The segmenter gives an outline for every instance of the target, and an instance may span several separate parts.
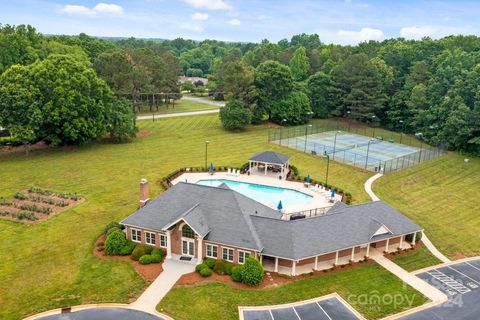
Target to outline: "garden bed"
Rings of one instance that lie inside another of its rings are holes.
[[[132,265],[136,272],[143,278],[148,281],[152,281],[156,279],[160,274],[163,270],[162,263],[156,263],[145,265],[141,264],[137,261],[132,260],[130,256],[108,256],[104,250],[98,250],[99,247],[102,247],[102,243],[104,243],[106,239],[105,235],[101,235],[97,240],[95,244],[94,252],[94,256],[102,259],[109,260],[125,261]]]
[[[63,211],[72,208],[85,200],[76,193],[55,192],[37,187],[29,187],[31,188],[17,192],[11,199],[0,198],[0,218],[15,221],[20,221],[26,223],[37,223]]]

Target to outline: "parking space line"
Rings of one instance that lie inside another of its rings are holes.
[[[480,285],[480,282],[479,282],[467,275],[450,266],[448,266],[448,268],[462,275],[471,280],[477,284]]]
[[[275,320],[273,316],[272,311],[271,309],[268,309],[270,315],[272,320]]]
[[[323,313],[327,316],[329,320],[332,320],[330,316],[329,315],[318,302],[318,300],[316,303]]]
[[[480,271],[480,268],[477,267],[473,265],[468,262],[466,262],[466,264],[474,268],[479,271]]]
[[[442,272],[438,270],[433,270],[425,273],[431,275],[434,279],[438,280],[448,286],[462,294],[470,292],[471,290],[467,287],[457,281],[446,275]]]
[[[294,306],[293,308],[292,308],[294,312],[299,320],[302,320],[298,314]]]

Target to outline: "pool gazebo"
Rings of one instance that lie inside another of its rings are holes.
[[[269,169],[275,176],[277,172],[281,178],[285,179],[289,171],[289,157],[285,155],[278,153],[270,151],[266,151],[264,152],[260,152],[256,154],[249,159],[249,172],[253,174],[257,172],[265,175],[269,175]]]

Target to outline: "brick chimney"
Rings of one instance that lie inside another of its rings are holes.
[[[149,193],[148,180],[144,178],[140,180],[140,208],[144,206],[149,200]]]

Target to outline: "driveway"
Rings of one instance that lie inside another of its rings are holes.
[[[107,320],[116,320],[120,319],[129,320],[162,320],[162,318],[141,311],[119,308],[97,308],[93,309],[89,309],[71,312],[72,313],[64,313],[46,316],[37,319],[42,320],[92,320],[96,319]]]
[[[203,98],[195,97],[183,96],[182,99],[185,100],[193,101],[205,104],[213,105],[214,106],[223,107],[225,104],[225,102],[207,100]]]
[[[150,120],[153,118],[157,119],[166,118],[176,117],[187,116],[200,115],[207,114],[218,113],[220,109],[212,109],[210,110],[193,111],[187,112],[183,112],[167,114],[159,114],[153,115],[155,116],[149,115],[137,116],[137,120]]]

